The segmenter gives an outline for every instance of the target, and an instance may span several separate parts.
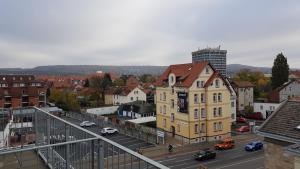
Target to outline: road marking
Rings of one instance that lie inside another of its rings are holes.
[[[263,159],[265,157],[258,157],[260,158],[256,158],[252,159],[239,162],[224,166],[218,168],[216,169],[221,169],[230,167],[241,164],[253,161],[260,159]]]

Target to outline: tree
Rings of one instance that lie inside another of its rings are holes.
[[[110,75],[111,74],[105,73],[104,77],[101,79],[100,87],[102,96],[103,103],[105,103],[105,92],[108,88],[112,86],[112,81]]]
[[[53,89],[51,92],[49,99],[50,101],[55,103],[56,105],[64,110],[68,111],[71,110],[77,111],[80,110],[80,106],[75,94],[68,91],[63,90],[63,91]]]
[[[104,105],[105,101],[105,92],[108,88],[112,86],[112,81],[110,75],[107,73],[106,73],[103,78],[99,77],[92,77],[90,82],[90,86],[95,89],[95,93],[92,96],[92,98],[96,99],[97,103],[97,105],[100,105],[100,100],[102,99]]]
[[[86,79],[84,83],[84,87],[89,87],[89,79]]]
[[[282,85],[286,82],[288,81],[289,71],[289,66],[287,62],[287,58],[281,53],[279,53],[276,57],[274,61],[274,63],[272,69],[272,76],[271,81],[272,89],[276,89],[278,87]]]
[[[124,86],[125,85],[125,81],[121,78],[119,78],[115,80],[114,79],[113,86]]]

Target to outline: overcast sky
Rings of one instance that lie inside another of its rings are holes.
[[[129,0],[54,0],[47,1],[38,0],[0,0],[0,67],[33,67],[41,65],[83,64],[102,65],[166,65],[191,62],[191,52],[200,48],[221,46],[221,48],[227,50],[227,64],[236,63],[257,66],[272,66],[274,57],[281,51],[288,59],[289,66],[300,68],[300,1],[266,0]]]

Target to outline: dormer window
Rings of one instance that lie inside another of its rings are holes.
[[[219,80],[217,80],[219,79],[215,80],[215,84],[216,88],[219,88]]]
[[[206,67],[206,74],[209,74],[209,69],[210,68]]]
[[[175,74],[171,73],[171,75],[170,73],[168,78],[169,84],[169,86],[174,86],[174,85],[176,82],[176,78]]]

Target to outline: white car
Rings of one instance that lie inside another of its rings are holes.
[[[113,128],[107,127],[105,128],[104,128],[101,130],[101,134],[104,135],[110,134],[114,134],[118,133],[118,130]]]
[[[80,126],[83,127],[89,127],[97,125],[93,122],[87,121],[83,121],[84,122],[80,123]]]

